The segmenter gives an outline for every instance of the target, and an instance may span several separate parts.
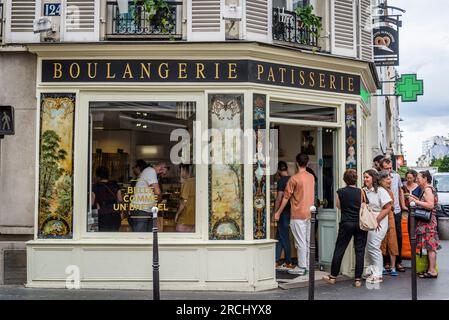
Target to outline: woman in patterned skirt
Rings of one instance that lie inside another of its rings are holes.
[[[438,236],[437,227],[436,209],[438,202],[437,192],[431,185],[432,181],[432,177],[429,171],[423,171],[418,174],[417,181],[422,191],[422,194],[420,198],[412,195],[410,197],[416,204],[420,208],[428,210],[432,210],[431,221],[427,222],[417,220],[416,229],[416,235],[417,249],[419,250],[426,249],[429,261],[428,271],[421,275],[420,278],[437,278],[438,274],[436,270],[436,251],[441,249],[440,241]]]

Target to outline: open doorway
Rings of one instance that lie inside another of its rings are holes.
[[[327,269],[332,257],[332,251],[335,239],[334,235],[336,218],[335,195],[337,183],[336,161],[337,157],[337,150],[336,146],[337,138],[337,129],[331,128],[294,124],[278,123],[274,122],[270,124],[271,128],[278,130],[278,159],[287,163],[289,176],[294,175],[297,171],[295,160],[297,153],[306,153],[309,157],[309,172],[315,176],[315,198],[318,205],[317,221],[315,226],[316,234],[316,267],[322,270]],[[270,179],[270,185],[271,213],[274,214],[275,208],[275,202],[277,194],[280,177],[276,172],[272,172]],[[297,252],[295,247],[293,235],[289,229],[291,255],[293,263],[297,264]],[[277,240],[278,225],[272,221],[271,226],[271,237]],[[285,250],[280,250],[282,254],[277,253],[276,259],[282,264],[285,260]],[[290,278],[286,272],[282,273],[277,272],[278,276]]]

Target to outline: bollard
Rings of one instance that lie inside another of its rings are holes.
[[[153,300],[160,300],[159,275],[159,256],[158,239],[158,235],[157,237],[158,229],[158,211],[159,211],[158,207],[154,207],[152,208],[153,218],[152,216],[153,222],[153,263]]]
[[[412,294],[412,300],[417,300],[417,284],[416,261],[416,242],[415,215],[416,203],[411,201],[410,206],[410,219],[409,224],[410,222],[409,229],[410,236],[411,252],[411,265],[412,269],[411,271],[412,273],[411,278],[412,284],[411,282]]]
[[[311,217],[310,235],[309,248],[310,249],[309,256],[309,295],[308,299],[310,300],[314,300],[315,270],[315,256],[316,248],[315,237],[315,233],[316,213],[317,209],[315,206],[311,206],[313,207],[310,207]]]

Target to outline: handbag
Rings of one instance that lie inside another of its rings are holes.
[[[368,204],[366,195],[363,189],[361,191],[361,196],[362,200],[360,209],[359,218],[359,226],[361,230],[366,231],[372,231],[377,229],[378,225],[377,218],[372,209]]]
[[[432,214],[432,210],[428,210],[420,207],[417,207],[415,210],[415,219],[416,219],[423,222],[430,222],[431,220]],[[419,199],[421,200],[424,195],[425,191],[424,189]]]

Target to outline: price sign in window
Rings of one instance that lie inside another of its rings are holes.
[[[61,4],[59,3],[52,3],[50,4],[44,4],[44,16],[60,16],[60,12]]]

